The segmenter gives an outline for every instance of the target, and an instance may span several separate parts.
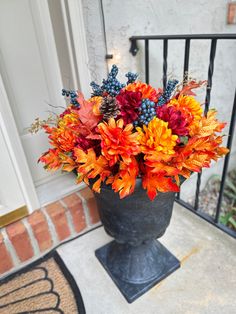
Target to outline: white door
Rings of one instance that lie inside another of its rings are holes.
[[[6,130],[3,118],[0,112],[0,145],[1,149],[0,160],[0,177],[1,175],[0,184],[0,218],[5,215],[14,210],[21,208],[26,205],[23,193],[21,189],[13,163],[11,157],[10,149],[9,149],[7,140],[5,136],[6,135],[5,130]]]
[[[60,197],[62,193],[66,194],[76,188],[73,175],[61,175],[60,173],[52,174],[45,171],[41,164],[36,163],[41,154],[48,149],[48,145],[47,136],[41,131],[36,135],[32,135],[28,133],[27,129],[35,118],[39,117],[43,119],[47,117],[50,111],[57,113],[63,110],[59,107],[65,107],[65,102],[61,95],[61,90],[63,87],[63,66],[66,70],[65,63],[68,63],[68,68],[71,68],[71,55],[68,54],[68,60],[61,60],[61,65],[57,57],[66,52],[71,52],[71,41],[73,41],[73,34],[67,35],[67,41],[61,47],[64,47],[65,51],[57,51],[58,47],[55,42],[55,38],[51,21],[48,2],[53,9],[53,2],[45,0],[0,0],[0,71],[21,142],[23,146],[30,172],[39,197],[40,204],[43,205]],[[72,83],[66,87],[74,87],[73,73],[70,71],[66,74],[68,81]],[[89,77],[84,70],[83,74],[87,81]],[[83,85],[78,79],[77,84]],[[58,6],[60,1],[54,2]],[[70,43],[68,40],[70,35]],[[76,52],[74,56],[76,59]]]
[[[17,126],[25,151],[30,169],[36,186],[50,178],[49,174],[43,170],[41,166],[37,164],[37,160],[41,153],[47,150],[47,144],[46,137],[41,131],[38,135],[33,136],[28,133],[27,129],[35,118],[40,116],[44,118],[48,115],[48,111],[52,109],[47,103],[58,106],[63,105],[63,99],[60,95],[60,91],[62,84],[60,80],[59,69],[53,68],[54,59],[51,65],[46,64],[46,58],[43,43],[39,41],[39,32],[41,29],[36,16],[37,12],[33,10],[32,3],[27,0],[1,0],[0,7],[0,44],[1,54],[0,65],[1,71],[13,113]],[[54,78],[50,72],[54,71]],[[46,66],[52,67],[47,70]]]
[[[0,76],[0,145],[1,149],[0,158],[0,227],[24,216],[39,206],[38,200],[30,173],[15,123],[1,75]]]

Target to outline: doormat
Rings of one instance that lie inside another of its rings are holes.
[[[16,313],[21,314],[40,313],[49,314],[60,313],[77,314],[85,314],[85,310],[82,298],[78,287],[74,279],[66,267],[63,261],[57,252],[54,251],[37,261],[33,263],[16,273],[0,281],[0,314],[7,314]]]

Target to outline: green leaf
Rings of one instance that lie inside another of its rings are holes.
[[[228,196],[231,200],[232,199],[236,200],[236,194],[233,193],[229,191],[225,190],[224,193],[224,195]]]
[[[180,136],[179,138],[181,143],[185,145],[188,143],[188,136]]]
[[[232,217],[230,217],[228,221],[228,222],[232,224],[232,225],[236,230],[236,220]]]
[[[221,215],[220,218],[220,223],[223,223],[221,224],[227,225],[229,221],[230,217],[231,218],[233,214],[231,211],[225,214],[226,215]]]
[[[227,186],[228,187],[235,193],[236,193],[236,187],[233,183],[228,177],[225,182],[225,183]]]
[[[232,207],[231,209],[235,214],[236,212],[236,207]]]

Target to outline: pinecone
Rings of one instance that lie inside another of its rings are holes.
[[[104,120],[108,120],[111,118],[116,118],[120,113],[117,102],[115,98],[110,96],[107,96],[103,98],[103,101],[100,107],[100,111],[102,115],[103,113],[103,118]]]

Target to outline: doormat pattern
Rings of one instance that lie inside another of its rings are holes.
[[[74,279],[66,267],[58,253],[54,251],[20,271],[0,281],[0,314],[11,314],[15,313],[22,314],[38,313],[51,314],[61,313],[70,314],[85,314],[85,310],[82,298],[80,292]]]

